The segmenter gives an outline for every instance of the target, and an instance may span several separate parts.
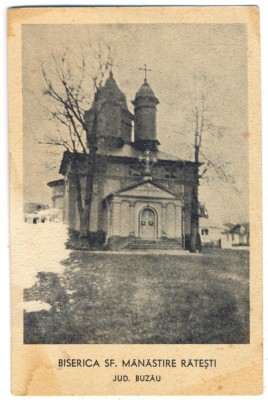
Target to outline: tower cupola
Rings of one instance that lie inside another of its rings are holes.
[[[125,143],[131,143],[131,135],[133,115],[129,112],[125,95],[119,88],[114,78],[112,71],[110,71],[109,75],[103,87],[100,88],[96,93],[91,109],[85,112],[85,119],[90,130],[95,129],[96,134],[99,146],[102,145],[116,147],[121,146]]]
[[[134,106],[134,146],[139,149],[144,150],[148,149],[153,151],[157,150],[157,146],[160,144],[157,139],[156,118],[156,114],[157,110],[156,107],[159,102],[149,84],[148,83],[147,78],[145,78],[144,82],[139,90],[136,94],[134,101],[131,102]]]

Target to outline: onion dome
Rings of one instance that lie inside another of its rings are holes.
[[[103,101],[116,102],[120,103],[121,107],[127,109],[128,109],[125,95],[119,88],[113,76],[113,74],[111,70],[109,76],[104,85],[99,91],[96,97],[98,97],[95,99],[101,102]]]
[[[147,79],[145,79],[144,82],[141,87],[136,94],[135,99],[136,100],[137,100],[141,97],[146,97],[153,98],[157,100],[157,104],[159,103],[157,98],[156,98],[154,93],[147,81]]]

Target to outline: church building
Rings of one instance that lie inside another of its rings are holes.
[[[129,111],[125,95],[119,88],[111,72],[104,85],[95,97],[91,109],[85,112],[85,120],[92,125],[92,114],[98,109],[96,128],[97,147],[89,228],[91,242],[103,249],[113,249],[130,248],[134,249],[151,248],[171,249],[188,248],[191,231],[192,211],[192,191],[196,181],[196,170],[194,162],[183,160],[160,151],[160,144],[157,138],[157,108],[159,101],[145,78],[133,101],[133,114]],[[83,178],[87,165],[84,154],[64,152],[59,172],[63,175],[63,179],[47,183],[52,189],[53,204],[59,202],[63,210],[64,221],[68,224],[70,230],[79,231],[80,223],[77,202],[76,174],[80,174],[82,186],[84,192]]]

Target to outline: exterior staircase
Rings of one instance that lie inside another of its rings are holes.
[[[157,250],[183,250],[182,246],[181,245],[178,241],[170,239],[147,240],[137,239],[132,239],[131,241],[127,243],[124,247],[124,249],[135,250],[148,250],[152,249]]]

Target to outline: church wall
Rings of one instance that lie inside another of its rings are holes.
[[[52,197],[57,196],[63,195],[64,191],[64,185],[56,185],[58,186],[53,186],[52,189]]]
[[[121,216],[121,201],[115,200],[112,204],[112,235],[115,236],[121,236],[121,225],[122,221]]]
[[[130,234],[130,203],[127,201],[122,201],[121,206],[121,235],[125,237],[129,236]]]
[[[129,176],[129,170],[128,165],[117,162],[109,162],[107,166],[107,173],[100,178],[102,182],[103,188],[103,198],[107,197],[110,193],[118,191],[128,186],[132,185],[141,181],[141,176],[133,177]]]
[[[141,166],[139,162],[133,163],[132,164],[125,162],[109,162],[107,166],[107,171],[106,176],[102,179],[106,179],[104,187],[105,191],[105,195],[107,195],[113,191],[115,191],[125,187],[142,181],[141,170]],[[162,165],[157,167],[153,168],[152,174],[153,178],[153,181],[161,185],[176,195],[183,195],[184,189],[184,178],[181,170],[179,167],[179,173],[176,172],[176,177],[166,176],[167,175],[165,166]],[[112,180],[121,180],[121,186],[114,185],[115,189],[111,189],[109,193],[109,180],[107,180],[107,177]]]
[[[50,185],[50,186],[52,190],[52,198],[51,196],[52,207],[55,208],[60,209],[62,212],[62,216],[63,218],[65,213],[64,206],[64,200],[65,188],[64,184],[55,184],[54,186]]]
[[[181,239],[182,238],[183,230],[183,208],[179,205],[176,204],[175,207],[175,235],[176,237]]]
[[[155,179],[154,177],[154,182],[162,186],[173,193],[174,195],[179,196],[183,196],[184,189],[183,182],[181,181],[176,181],[173,179],[164,178],[160,179],[157,176]]]
[[[167,226],[166,231],[168,239],[169,238],[174,238],[176,233],[175,230],[175,207],[174,203],[168,203],[167,206],[167,211],[166,216]]]
[[[115,178],[113,177],[119,178],[124,176],[125,175],[125,171],[126,167],[124,164],[117,162],[110,162],[108,163],[107,164],[107,171],[106,176]]]
[[[107,202],[103,208],[102,226],[103,232],[105,233],[106,237],[109,235],[110,227],[110,206]]]
[[[95,182],[93,186],[93,193],[91,206],[91,210],[90,223],[89,228],[90,232],[97,232],[98,230],[98,221],[100,216],[99,213],[99,187],[98,182]]]
[[[124,109],[121,109],[121,135],[125,143],[129,143],[131,142],[132,126],[132,119],[128,110]]]
[[[183,199],[184,206],[183,221],[182,218],[182,208],[175,209],[174,214],[171,210],[171,206],[168,206],[166,211],[167,213],[166,234],[168,238],[172,238],[175,231],[175,236],[181,238],[182,234],[186,235],[190,235],[191,231],[191,201],[192,191],[191,187],[192,177],[192,170],[185,166],[184,167],[178,166],[175,169],[172,165],[167,167],[163,165],[158,167],[157,171],[158,175],[154,178],[155,182],[161,185]],[[185,186],[185,181],[190,183]],[[172,218],[172,214],[174,215],[174,219]]]
[[[140,162],[133,163],[123,162],[109,162],[107,166],[107,171],[106,176],[111,177],[111,179],[123,179],[123,187],[140,182],[141,182],[142,178],[141,171],[142,170]],[[179,195],[183,193],[183,187],[184,181],[181,172],[178,175],[177,173],[175,178],[171,176],[166,176],[166,170],[164,166],[160,166],[153,168],[152,173],[153,181],[165,187],[174,193],[174,194]]]
[[[90,232],[105,232],[109,231],[109,235],[125,237],[134,235],[139,238],[139,212],[148,202],[136,202],[135,205],[125,201],[118,205],[112,210],[113,218],[111,222],[112,227],[108,229],[106,204],[102,201],[111,193],[116,192],[125,187],[142,181],[142,176],[131,176],[128,163],[110,160],[106,163],[101,162],[97,174],[92,203],[90,227]],[[182,174],[176,174],[176,178],[164,177],[167,169],[160,165],[154,172],[159,173],[159,177],[153,178],[153,180],[177,195],[184,195],[184,220],[182,221],[181,214],[182,210],[171,203],[168,204],[164,201],[162,205],[157,201],[150,201],[151,206],[156,210],[158,221],[158,238],[181,238],[182,232],[186,235],[190,235],[191,229],[191,198],[192,188],[190,183],[192,178],[191,171],[185,169],[184,178],[189,184],[183,186]],[[65,212],[69,217],[69,225],[71,229],[80,230],[80,222],[78,210],[76,202],[76,187],[70,174],[70,181],[66,188],[67,191],[66,196]],[[85,193],[85,179],[82,183],[83,189],[83,193]]]
[[[103,181],[102,186],[103,184],[103,199],[109,195],[111,193],[117,191],[121,189],[121,185],[120,178],[116,179],[107,178]]]
[[[99,114],[98,118],[97,127],[97,134],[98,136],[117,137],[122,135],[120,135],[121,129],[121,112],[120,105],[118,104],[113,104],[109,102],[102,104],[102,109]]]
[[[156,111],[155,107],[143,107],[135,110],[135,114],[134,119],[135,123],[134,128],[135,126],[135,140],[149,140],[156,139]]]
[[[59,195],[54,198],[54,202],[53,207],[54,208],[62,209],[63,211],[64,202],[64,198],[62,194],[60,195]]]

